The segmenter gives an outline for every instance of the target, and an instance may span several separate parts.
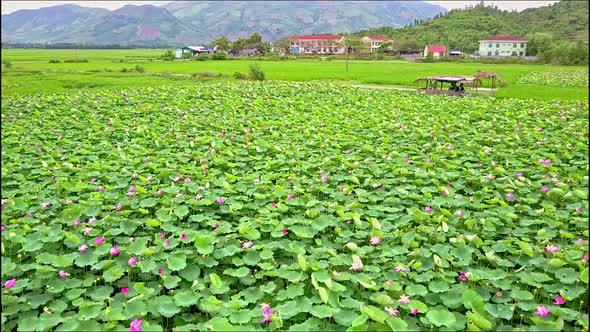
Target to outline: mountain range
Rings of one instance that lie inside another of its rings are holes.
[[[162,6],[144,5],[128,5],[115,10],[85,7],[72,4],[61,5],[31,10],[21,10],[8,14],[2,15],[1,36],[3,43],[70,43],[100,45],[114,45],[179,46],[185,44],[204,44],[223,36],[233,39],[247,36],[255,32],[261,33],[265,41],[274,41],[284,36],[329,33],[345,33],[386,26],[393,27],[402,27],[416,20],[427,19],[446,12],[445,8],[420,1],[195,1],[173,1]]]

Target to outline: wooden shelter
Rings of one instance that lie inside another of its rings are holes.
[[[491,79],[491,84],[492,92],[494,92],[496,88],[496,82],[498,86],[502,87],[506,86],[506,82],[497,74],[498,73],[492,72],[479,71],[475,73],[474,77],[481,81],[481,80],[486,79]]]
[[[449,90],[444,90],[444,83],[448,83],[457,85],[461,84],[473,87],[477,92],[477,86],[481,84],[480,79],[475,77],[463,76],[432,76],[430,77],[426,77],[415,79],[414,83],[425,82],[425,88],[419,88],[419,90],[427,94],[436,95],[444,95],[463,96],[464,94],[460,92]]]

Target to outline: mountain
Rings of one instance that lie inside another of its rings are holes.
[[[212,38],[196,30],[190,25],[182,22],[165,9],[151,5],[144,5],[140,6],[128,5],[113,11],[94,8],[87,8],[75,5],[62,5],[34,10],[20,10],[7,15],[2,15],[2,43],[74,43],[100,45],[109,44],[130,45],[176,45]]]
[[[21,10],[2,16],[2,43],[74,43],[98,45],[112,44],[177,46],[188,43],[206,43],[223,36],[233,39],[247,36],[255,32],[260,33],[266,41],[272,41],[289,35],[304,34],[347,32],[382,26],[401,27],[417,19],[426,19],[447,11],[443,8],[420,1],[194,1],[175,1],[160,7],[149,5],[138,6],[128,5],[113,11],[96,8],[88,8],[71,4],[42,8],[35,10]]]
[[[512,35],[528,38],[527,54],[536,54],[549,47],[564,41],[583,44],[588,45],[589,9],[589,1],[561,1],[548,6],[527,9],[520,12],[500,10],[492,6],[485,6],[481,4],[460,10],[451,10],[446,14],[399,29],[387,27],[357,31],[354,35],[360,36],[368,34],[389,36],[395,39],[395,48],[406,48],[423,49],[426,44],[443,44],[449,49],[459,49],[469,53],[479,48],[478,40],[493,35]],[[534,41],[539,39],[544,39],[543,46]]]
[[[282,37],[294,35],[346,32],[351,32],[374,27],[384,26],[401,27],[417,19],[426,19],[447,11],[444,8],[421,1],[193,1],[175,1],[162,6],[182,21],[218,37],[225,36],[231,39],[247,36],[255,32],[260,33],[265,40],[274,41]]]

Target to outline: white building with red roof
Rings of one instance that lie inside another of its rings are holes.
[[[445,47],[446,46],[438,45],[426,45],[424,51],[423,56],[426,57],[431,53],[434,59],[440,58],[446,56],[447,51]]]
[[[479,40],[479,52],[480,56],[500,57],[513,56],[526,56],[526,48],[528,40],[518,36],[491,36],[481,40]]]
[[[381,36],[372,36],[368,35],[361,38],[361,42],[363,43],[365,53],[366,52],[373,53],[377,52],[381,45],[385,43],[389,43],[388,50],[392,50],[393,48],[393,39],[389,37]]]
[[[344,42],[344,36],[328,35],[322,36],[296,36],[292,38],[290,53],[295,54],[301,53],[306,54],[338,54],[345,53],[346,48]]]

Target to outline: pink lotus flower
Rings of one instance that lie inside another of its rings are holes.
[[[246,250],[250,249],[253,245],[253,241],[247,241],[249,242],[242,243],[242,247],[245,251]]]
[[[392,279],[388,279],[386,282],[386,285],[389,286],[393,285],[393,280]]]
[[[219,224],[217,223],[213,224],[212,227],[213,229],[217,229],[219,226]]]
[[[582,261],[583,263],[587,263],[590,259],[590,254],[588,253],[586,253],[583,257]]]
[[[523,177],[523,173],[522,172],[518,172],[517,175],[517,177],[520,177],[518,178]]]
[[[584,239],[582,237],[578,237],[577,242],[579,244],[583,245],[584,243]]]
[[[444,196],[445,196],[449,193],[445,190],[444,190],[440,193]]]
[[[370,239],[370,244],[374,246],[376,246],[380,244],[381,242],[381,238],[377,236],[372,236]]]
[[[8,289],[13,288],[16,284],[17,281],[16,278],[12,278],[14,279],[7,280],[4,285],[5,288]]]
[[[457,215],[460,217],[463,217],[464,215],[464,211],[457,211]]]
[[[554,183],[555,184],[560,182],[559,179],[555,178],[552,178],[552,183]]]
[[[350,220],[346,221],[347,224],[350,225],[353,223],[352,220]]]
[[[141,326],[142,324],[142,320],[136,319],[130,324],[129,332],[142,332]]]
[[[119,255],[120,251],[120,250],[118,246],[113,246],[110,250],[109,252],[111,256],[115,256]]]
[[[447,188],[451,188],[453,186],[451,184],[447,184],[446,186]]]
[[[218,197],[216,200],[216,202],[220,205],[224,204],[225,203],[225,199],[222,197]]]
[[[165,240],[163,243],[164,246],[166,247],[170,246],[170,241],[169,240]]]
[[[97,181],[97,179],[96,178],[92,178],[90,181],[90,183],[96,183]]]
[[[277,203],[276,202],[272,202],[271,205],[274,209],[275,208],[277,207]]]
[[[325,183],[328,182],[328,177],[327,175],[323,175],[321,178],[321,181]]]
[[[541,128],[537,128],[537,131],[541,132],[544,130]]]
[[[430,206],[425,206],[424,209],[425,212],[428,213],[432,212],[432,207]]]
[[[158,270],[158,274],[161,275],[165,274],[164,273],[163,269],[159,268]]]
[[[200,194],[198,194],[193,198],[198,201],[202,199],[204,197]]]
[[[419,310],[415,308],[411,310],[411,314],[415,316],[417,316],[417,315],[419,312]]]
[[[477,167],[481,167],[482,165],[482,163],[481,162],[477,162],[476,165]]]
[[[136,187],[135,185],[131,185],[128,190],[130,192],[134,192],[136,191]]]
[[[549,189],[547,186],[542,186],[541,189],[542,192],[544,193],[550,190]]]
[[[47,202],[45,202],[41,204],[41,207],[44,209],[48,209],[51,205],[51,203]]]
[[[404,304],[409,304],[410,302],[410,297],[405,295],[406,294],[402,294],[399,299],[398,302],[403,305]]]
[[[132,267],[136,264],[138,260],[137,257],[134,256],[132,257],[128,260],[128,265]]]
[[[545,306],[538,306],[536,311],[535,314],[535,315],[542,316],[547,316],[549,313],[549,311],[547,307]]]
[[[90,218],[89,218],[87,222],[88,224],[92,224],[93,222],[97,220],[97,219],[96,217],[92,217]]]
[[[114,209],[117,211],[121,211],[123,209],[123,205],[121,204],[117,204],[116,208]]]
[[[293,200],[294,199],[294,195],[292,194],[288,194],[287,199],[288,200]]]
[[[2,232],[6,230],[4,229],[6,229],[4,225],[1,225],[1,230]]]
[[[84,245],[81,245],[78,249],[80,253],[84,253],[89,247],[90,246],[86,244],[82,244]]]
[[[425,161],[427,162],[425,163],[431,163],[432,161],[433,160],[429,157],[427,157]],[[407,161],[406,159],[405,161]]]
[[[397,272],[400,273],[405,273],[409,270],[406,267],[402,266],[397,266],[393,269]]]
[[[363,263],[359,260],[354,260],[356,261],[353,261],[350,268],[348,269],[354,272],[359,272],[361,271],[363,267]]]
[[[391,307],[384,307],[385,311],[392,317],[397,317],[399,313],[399,310],[395,309]]]
[[[271,308],[270,304],[263,303],[259,306],[261,306],[262,314],[263,314],[263,318],[260,322],[264,324],[272,322],[271,316],[275,316],[275,312],[271,311]]]
[[[91,227],[86,227],[84,230],[84,235],[86,235],[90,234],[93,230],[93,228]]]
[[[288,229],[283,229],[282,232],[283,235],[285,236],[289,234],[289,233]]]
[[[546,251],[552,253],[558,252],[559,250],[558,246],[551,244],[552,245],[547,245],[546,247]]]
[[[540,160],[540,162],[544,165],[542,166],[547,167],[552,163],[551,159],[547,159],[543,160]]]
[[[124,295],[127,295],[129,293],[129,289],[128,287],[124,287],[121,289],[121,293]]]
[[[25,214],[29,217],[33,217],[33,212],[28,212]]]
[[[159,235],[160,238],[165,238],[166,234],[164,232],[160,232]]]
[[[158,191],[157,189],[156,195],[159,197],[163,195],[164,193],[165,192],[161,189],[159,189]]]
[[[97,246],[102,244],[104,242],[105,238],[103,237],[97,237],[94,242]]]
[[[185,181],[185,183],[190,183],[193,181],[189,178],[186,178]]]
[[[465,273],[461,272],[459,278],[463,281],[464,281],[468,279]]]
[[[59,276],[60,278],[65,280],[67,277],[67,273],[64,271],[59,271]]]
[[[554,298],[554,302],[553,303],[557,305],[562,305],[566,303],[566,301],[562,296],[558,296]]]
[[[136,238],[134,237],[130,237],[130,242],[135,242]]]
[[[182,233],[184,234],[181,235],[181,239],[184,240],[188,239],[187,238],[187,234]]]
[[[579,215],[582,211],[582,208],[581,207],[577,207],[579,208],[576,208],[576,211]]]
[[[130,199],[131,198],[136,196],[136,192],[134,191],[128,191],[127,195]]]
[[[506,195],[506,196],[508,200],[513,200],[515,196],[514,193],[511,192]]]
[[[101,191],[101,193],[105,191],[105,188],[103,186],[99,186],[97,189],[100,193]]]

